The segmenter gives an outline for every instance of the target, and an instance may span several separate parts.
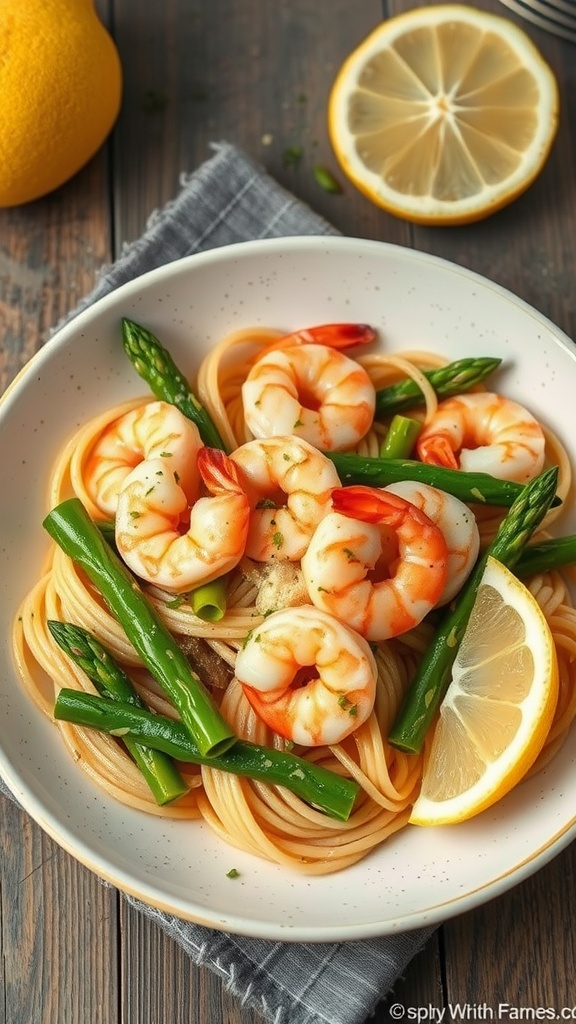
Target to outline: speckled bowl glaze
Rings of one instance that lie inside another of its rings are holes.
[[[0,770],[7,784],[32,817],[66,850],[105,879],[154,906],[218,929],[273,939],[319,941],[366,938],[441,921],[498,895],[546,863],[576,835],[574,788],[576,776],[576,734],[544,772],[521,785],[502,802],[464,825],[434,829],[408,827],[360,864],[343,873],[321,878],[300,877],[224,845],[202,824],[161,821],[127,809],[104,797],[72,763],[52,725],[32,706],[19,687],[6,640],[20,599],[36,578],[48,542],[42,529],[48,473],[56,452],[83,420],[118,401],[143,392],[143,385],[123,355],[118,325],[123,315],[139,321],[157,333],[181,367],[192,370],[206,350],[229,330],[262,324],[288,330],[323,322],[360,321],[376,325],[387,350],[432,349],[452,358],[486,353],[505,359],[497,380],[498,388],[527,405],[562,436],[576,462],[575,350],[562,332],[526,304],[489,281],[431,256],[385,244],[337,238],[293,238],[235,245],[173,263],[117,290],[62,329],[22,372],[0,403],[0,542],[1,546],[0,609],[4,638],[0,667]],[[569,510],[564,529],[576,531],[575,515]],[[233,882],[225,877],[232,866],[241,873]]]

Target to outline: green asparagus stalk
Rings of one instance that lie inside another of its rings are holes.
[[[380,457],[394,459],[409,459],[415,444],[421,430],[421,424],[416,420],[400,415],[394,415],[389,428],[380,449]]]
[[[63,688],[58,694],[54,711],[55,718],[103,731],[126,739],[130,738],[164,752],[180,761],[203,765],[287,788],[308,803],[332,817],[344,821],[348,819],[359,790],[357,783],[293,754],[239,740],[231,749],[211,757],[203,756],[182,723],[146,711],[131,704],[114,701],[72,689]]]
[[[493,540],[479,560],[451,610],[446,614],[425,654],[389,735],[389,740],[394,746],[411,753],[418,753],[421,749],[427,732],[450,681],[453,664],[468,622],[488,557],[492,556],[513,571],[528,541],[540,524],[551,506],[557,485],[558,469],[553,466],[525,485],[521,494],[508,511]]]
[[[424,375],[431,384],[439,398],[447,398],[468,390],[485,380],[501,363],[502,359],[489,357],[460,359],[438,369],[424,371]],[[422,392],[413,379],[407,379],[376,391],[376,402],[375,417],[379,419],[415,407],[423,402]]]
[[[209,414],[196,396],[191,392],[187,380],[177,367],[169,353],[149,330],[127,318],[123,318],[122,325],[123,345],[126,353],[139,375],[145,380],[156,397],[176,406],[184,415],[195,423],[206,446],[224,450],[228,450]]]
[[[459,498],[464,502],[510,507],[523,491],[523,485],[512,481],[501,480],[484,473],[473,473],[430,465],[416,460],[402,459],[386,459],[341,452],[325,452],[333,463],[344,486],[351,484],[364,484],[378,487],[404,480],[412,480],[434,486]],[[560,505],[560,499],[554,498],[553,505]]]
[[[514,570],[516,575],[522,578],[576,564],[576,533],[558,538],[552,538],[529,545],[524,549]]]
[[[116,550],[115,533],[115,520],[99,520],[96,524],[102,535],[108,544]]]
[[[44,521],[44,527],[61,549],[81,567],[94,585],[98,588],[110,610],[117,619],[144,663],[172,701],[203,755],[221,753],[236,741],[234,734],[166,626],[129,571],[105,540],[79,500],[74,497],[61,503],[49,512]]]
[[[193,591],[190,598],[191,607],[195,615],[204,621],[211,622],[219,622],[225,613],[227,605],[227,589],[225,577],[221,577],[211,582],[200,586]]]
[[[49,620],[47,624],[51,634],[61,648],[85,673],[94,684],[102,696],[132,704],[141,708],[146,708],[131,680],[105,647],[92,635],[85,630],[71,623]],[[171,758],[164,753],[139,744],[131,737],[125,736],[125,745],[142,774],[158,804],[162,806],[172,802],[187,792],[188,788]]]

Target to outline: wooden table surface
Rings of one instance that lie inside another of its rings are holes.
[[[337,173],[325,125],[327,94],[342,58],[384,17],[411,6],[402,0],[384,4],[377,0],[212,0],[99,0],[97,7],[117,40],[124,68],[125,90],[121,116],[111,141],[81,173],[54,194],[24,207],[0,211],[0,372],[4,387],[66,312],[89,290],[100,270],[143,230],[149,214],[176,194],[181,173],[192,171],[210,155],[209,143],[223,139],[235,143],[260,162],[282,183],[346,234],[388,241],[433,253],[477,271],[520,295],[576,339],[576,46],[522,23],[556,72],[563,100],[559,134],[547,167],[528,193],[503,211],[473,227],[417,228],[377,210],[347,184],[342,195],[327,194],[315,181],[312,168],[320,162]],[[122,897],[74,861],[8,800],[2,801],[1,922],[3,997],[0,1001],[0,1024],[258,1024],[259,1015],[236,1004],[209,970],[195,968],[174,942],[128,907]],[[529,1019],[527,1008],[564,1007],[576,1018],[576,929],[572,920],[576,899],[576,850],[573,845],[531,878],[503,896],[442,926],[376,1013],[375,1024],[392,1018],[390,1003],[403,1003],[409,1020],[419,1007],[432,1019],[462,1003],[468,1019],[497,1019],[501,1002],[517,1008],[500,1019]],[[304,157],[297,167],[286,166],[285,151],[301,145]],[[476,4],[518,20],[496,1]]]

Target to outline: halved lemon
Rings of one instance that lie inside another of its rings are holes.
[[[442,704],[423,775],[421,791],[413,807],[410,822],[421,825],[434,825],[460,822],[491,806],[523,778],[540,753],[551,727],[558,696],[558,670],[554,641],[548,624],[536,600],[523,583],[498,561],[489,557],[478,591],[474,607],[454,665],[452,679]]]
[[[370,200],[395,215],[419,223],[456,225],[478,220],[505,206],[527,189],[540,172],[550,152],[558,125],[559,97],[555,75],[525,32],[507,19],[463,5],[441,5],[414,9],[381,23],[344,62],[332,87],[328,109],[329,132],[334,152],[345,174]]]

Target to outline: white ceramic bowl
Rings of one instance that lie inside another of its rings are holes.
[[[142,392],[143,386],[123,354],[119,332],[120,317],[132,317],[157,333],[182,368],[192,367],[205,350],[230,330],[260,324],[288,330],[321,322],[362,321],[377,326],[387,349],[432,349],[452,358],[481,353],[504,357],[497,386],[511,397],[524,402],[570,446],[576,463],[575,349],[563,333],[526,304],[487,280],[434,257],[385,244],[335,238],[293,238],[232,246],[176,262],[123,287],[76,318],[46,345],[8,390],[0,406],[0,536],[1,540],[0,607],[3,636],[7,638],[18,602],[36,578],[48,542],[41,528],[48,472],[56,451],[83,420],[117,401]],[[313,879],[292,874],[223,845],[200,823],[168,823],[125,808],[104,797],[72,763],[56,732],[21,692],[5,641],[0,656],[0,769],[7,784],[32,817],[63,847],[98,874],[150,904],[212,927],[273,939],[320,941],[364,938],[428,924],[469,909],[513,886],[558,853],[575,834],[574,787],[576,776],[576,734],[546,770],[511,793],[504,801],[466,824],[429,830],[408,827],[346,874]],[[234,865],[242,875],[231,884],[225,875]],[[576,531],[574,512],[569,511],[565,529]]]

